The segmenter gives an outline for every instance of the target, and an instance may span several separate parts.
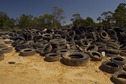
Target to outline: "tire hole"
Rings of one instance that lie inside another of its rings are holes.
[[[69,57],[79,59],[79,58],[83,58],[83,56],[79,54],[75,54],[73,55],[69,55]]]
[[[123,61],[123,58],[114,58],[114,60],[121,61]]]
[[[126,74],[120,74],[119,73],[118,78],[122,78],[126,79]]]
[[[113,67],[117,67],[119,66],[114,63],[107,63],[106,65]]]

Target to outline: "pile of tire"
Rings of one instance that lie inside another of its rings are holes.
[[[106,56],[111,56],[120,54],[121,55],[125,55],[126,53],[126,40],[124,39],[126,36],[126,32],[118,28],[112,29],[114,28],[108,27],[101,27],[97,28],[87,27],[82,27],[72,26],[71,28],[65,27],[57,29],[24,29],[17,31],[13,31],[9,32],[3,36],[5,40],[5,43],[12,43],[12,46],[14,46],[16,51],[22,53],[19,55],[25,55],[29,56],[30,54],[28,53],[33,53],[30,55],[34,55],[36,52],[43,56],[44,56],[49,53],[57,53],[63,55],[63,53],[68,52],[66,51],[75,52],[81,52],[86,53],[90,55],[91,60],[98,61],[102,60],[103,58],[102,54],[100,53],[105,52],[106,54]],[[6,38],[4,37],[7,36]],[[25,54],[22,54],[23,53]]]
[[[21,56],[29,56],[33,55],[37,53],[44,57],[44,60],[50,62],[59,61],[64,64],[66,65],[73,66],[82,66],[87,65],[90,60],[93,61],[100,61],[105,57],[103,56],[109,57],[112,59],[110,61],[106,61],[101,64],[100,69],[106,72],[112,73],[116,73],[117,71],[122,70],[123,66],[125,65],[124,58],[126,58],[126,31],[120,28],[102,27],[96,27],[98,28],[90,27],[81,27],[73,26],[71,27],[63,27],[55,29],[45,29],[41,28],[35,29],[24,29],[17,31],[12,31],[2,35],[0,35],[5,41],[6,44],[12,44],[13,47],[15,47],[16,52],[19,52]],[[114,75],[113,74],[113,79],[116,80],[114,77],[116,76]],[[124,83],[119,83],[122,84]]]

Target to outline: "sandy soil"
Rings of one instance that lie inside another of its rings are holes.
[[[100,69],[99,71],[99,66],[100,66],[102,62],[96,62],[90,61],[90,63],[89,64],[85,66],[81,66],[77,67],[63,65],[62,63],[58,62],[47,62],[42,59],[45,59],[38,54],[37,54],[33,56],[23,57],[19,56],[19,53],[16,53],[14,50],[10,53],[4,54],[5,56],[4,60],[0,61],[0,84],[112,84],[112,81],[111,83],[110,78],[112,74],[110,74],[103,72]],[[9,61],[14,61],[17,63],[13,64],[8,64]],[[105,58],[103,61],[106,60]]]

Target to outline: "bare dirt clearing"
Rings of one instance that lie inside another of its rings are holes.
[[[112,74],[108,74],[99,70],[99,66],[100,66],[102,62],[89,61],[91,62],[89,64],[85,66],[81,66],[77,67],[69,66],[64,65],[59,62],[48,62],[44,61],[44,57],[42,57],[38,54],[34,55],[35,56],[31,56],[23,57],[19,56],[19,53],[17,53],[13,50],[11,53],[3,54],[5,55],[4,60],[0,61],[0,68],[1,66],[0,73],[0,84],[112,84],[112,81],[111,83],[110,78]],[[14,61],[17,63],[13,64],[8,64],[9,61]],[[3,43],[2,40],[1,43]]]

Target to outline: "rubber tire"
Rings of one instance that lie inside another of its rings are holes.
[[[107,42],[106,45],[107,43],[107,47],[111,47],[113,49],[119,49],[120,47],[121,46],[114,42]]]
[[[59,50],[65,49],[70,50],[70,45],[68,44],[60,44],[58,47]]]
[[[50,40],[50,43],[53,44],[66,44],[66,42],[67,44],[66,39],[54,39]]]
[[[113,56],[113,58],[112,56],[110,60],[120,65],[124,65],[126,62],[125,58],[123,58],[120,56]]]
[[[5,44],[9,44],[13,43],[13,41],[9,39],[6,39],[4,40]]]
[[[88,54],[80,52],[68,52],[65,54],[64,55],[62,59],[62,63],[63,63],[70,66],[83,66],[87,65],[87,64],[90,60],[90,56]],[[82,56],[78,58],[77,56],[79,56],[77,55]],[[71,57],[69,56],[73,56],[73,58]],[[75,58],[74,59],[74,57],[75,57]]]
[[[96,51],[92,51],[88,54],[90,54],[91,60],[96,61],[101,61],[103,58],[102,54]],[[95,55],[96,55],[96,56],[95,57]]]
[[[43,50],[43,48],[38,48],[35,50],[37,51],[35,52],[40,54]]]
[[[107,53],[110,54],[120,54],[122,52],[120,50],[112,49],[103,50]]]
[[[0,48],[8,47],[4,44],[1,44],[0,42]]]
[[[120,71],[116,72],[115,72],[112,77],[113,78],[111,78],[114,83],[117,84],[126,84],[126,72]],[[121,77],[120,78],[120,76],[121,76]]]
[[[80,44],[84,47],[90,46],[91,45],[90,41],[89,41],[86,39],[81,39],[80,42]]]
[[[95,45],[89,45],[91,46],[87,46],[84,51],[86,53],[90,53],[92,51],[98,51],[98,47]],[[91,49],[90,50],[90,48],[91,48]]]
[[[21,50],[19,55],[22,56],[31,56],[35,54],[36,54],[36,53],[35,49],[27,48],[25,49],[23,49]]]
[[[111,61],[104,61],[99,68],[103,71],[107,72],[108,73],[113,73],[120,70],[122,67],[123,66],[119,65],[118,64]],[[108,64],[109,64],[109,65],[108,66]]]
[[[109,35],[111,36],[115,35],[113,36],[117,36],[117,34],[115,30],[111,29],[109,29],[108,32]]]
[[[8,53],[14,50],[13,49],[12,47],[3,47],[5,48],[0,48],[0,53]]]
[[[59,61],[62,57],[60,57],[62,56],[56,53],[48,53],[47,55],[46,53],[44,60],[48,61],[49,62]]]
[[[45,40],[49,40],[52,39],[52,34],[47,33],[42,35]]]
[[[21,44],[15,47],[16,52],[20,52],[20,50],[28,48],[32,48],[32,46],[28,45]]]
[[[101,38],[106,39],[110,38],[109,37],[108,33],[106,31],[102,30],[100,33]]]
[[[100,32],[100,35],[98,35],[99,40],[100,40],[104,42],[106,42],[110,40],[110,38],[107,32],[103,30]],[[103,35],[104,32],[105,35]]]
[[[41,56],[45,56],[47,53],[50,53],[52,51],[52,45],[49,44],[45,44],[45,46],[43,48],[42,52],[40,53]],[[48,48],[48,49],[47,48]],[[46,49],[47,49],[47,50]]]
[[[0,61],[3,60],[4,60],[4,54],[0,53]]]
[[[62,56],[69,51],[67,50],[69,49],[61,49],[57,51],[58,54]]]
[[[37,42],[33,44],[33,48],[37,49],[38,48],[42,48],[43,47],[43,43],[41,42]]]

